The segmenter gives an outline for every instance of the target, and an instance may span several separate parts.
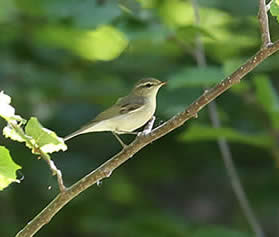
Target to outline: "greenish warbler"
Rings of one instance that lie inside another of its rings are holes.
[[[116,134],[136,134],[132,132],[141,127],[149,121],[152,117],[155,111],[156,107],[156,98],[158,91],[160,87],[166,84],[166,83],[153,78],[147,78],[141,80],[136,83],[132,90],[127,96],[119,98],[114,105],[107,109],[101,113],[93,120],[75,132],[65,137],[64,141],[68,140],[78,135],[91,132],[111,131],[124,148],[126,146],[122,141]]]

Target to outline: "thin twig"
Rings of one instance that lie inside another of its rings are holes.
[[[233,162],[231,151],[225,138],[221,137],[217,139],[217,141],[224,160],[225,166],[228,173],[229,178],[230,178],[233,189],[238,200],[241,208],[256,237],[263,237],[265,236],[263,231],[259,223],[258,222],[256,217],[250,205],[240,180]],[[217,108],[216,107],[216,103],[213,103],[211,107],[209,107],[210,115],[213,125],[216,128],[220,128],[221,126],[219,117],[218,117],[216,112]]]
[[[241,208],[245,216],[253,231],[257,237],[263,237],[264,234],[250,205],[239,177],[235,168],[230,149],[229,145],[226,139],[220,136],[217,140],[218,146],[220,150],[226,169],[228,173],[233,190]],[[196,39],[196,51],[195,49],[196,60],[199,67],[206,67],[207,65],[203,44],[199,35],[198,35]],[[220,128],[221,126],[220,118],[219,118],[217,110],[217,105],[215,101],[213,101],[208,105],[209,111],[209,116],[212,124],[214,128]],[[196,0],[192,0],[192,4],[194,11],[195,21],[198,26],[200,23],[200,17],[198,4]]]
[[[63,183],[62,172],[58,169],[53,161],[49,156],[49,159],[44,159],[48,164],[51,170],[53,175],[56,175],[57,179],[58,186],[60,191],[63,192],[67,191],[66,190],[66,188]]]
[[[29,146],[33,148],[34,151],[35,149],[38,154],[39,152],[40,157],[41,157],[46,161],[50,168],[53,175],[56,175],[59,188],[61,192],[63,192],[67,189],[66,188],[63,183],[62,175],[61,171],[57,168],[51,158],[48,154],[44,152],[38,147],[31,142],[31,138],[26,135],[22,129],[22,128],[12,121],[7,123],[9,123],[9,124],[17,133]]]
[[[271,1],[267,4],[266,5],[266,12],[268,12],[270,10],[272,2],[273,2],[273,0],[269,0]]]
[[[269,25],[267,11],[266,0],[259,0],[259,5],[258,18],[260,27],[262,42],[262,48],[267,47],[268,47],[272,44],[270,36]]]

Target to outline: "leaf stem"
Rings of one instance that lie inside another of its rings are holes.
[[[12,127],[23,140],[35,151],[46,161],[49,166],[51,170],[53,175],[56,175],[59,188],[61,192],[63,192],[67,189],[66,188],[63,183],[62,174],[60,170],[56,167],[54,162],[52,161],[50,156],[46,153],[41,150],[37,145],[32,142],[30,137],[25,134],[21,127],[14,123],[14,120],[7,120],[8,124]]]

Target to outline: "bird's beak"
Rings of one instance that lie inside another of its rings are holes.
[[[167,84],[167,82],[162,82],[161,81],[160,86],[163,86]]]

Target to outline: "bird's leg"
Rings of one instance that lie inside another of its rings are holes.
[[[115,132],[112,132],[112,133],[116,138],[122,146],[124,148],[128,147],[127,146],[120,138]]]
[[[143,130],[143,131],[138,133],[138,136],[142,135],[146,135],[150,133],[152,130],[156,117],[155,116],[151,116],[153,117],[148,121]]]

